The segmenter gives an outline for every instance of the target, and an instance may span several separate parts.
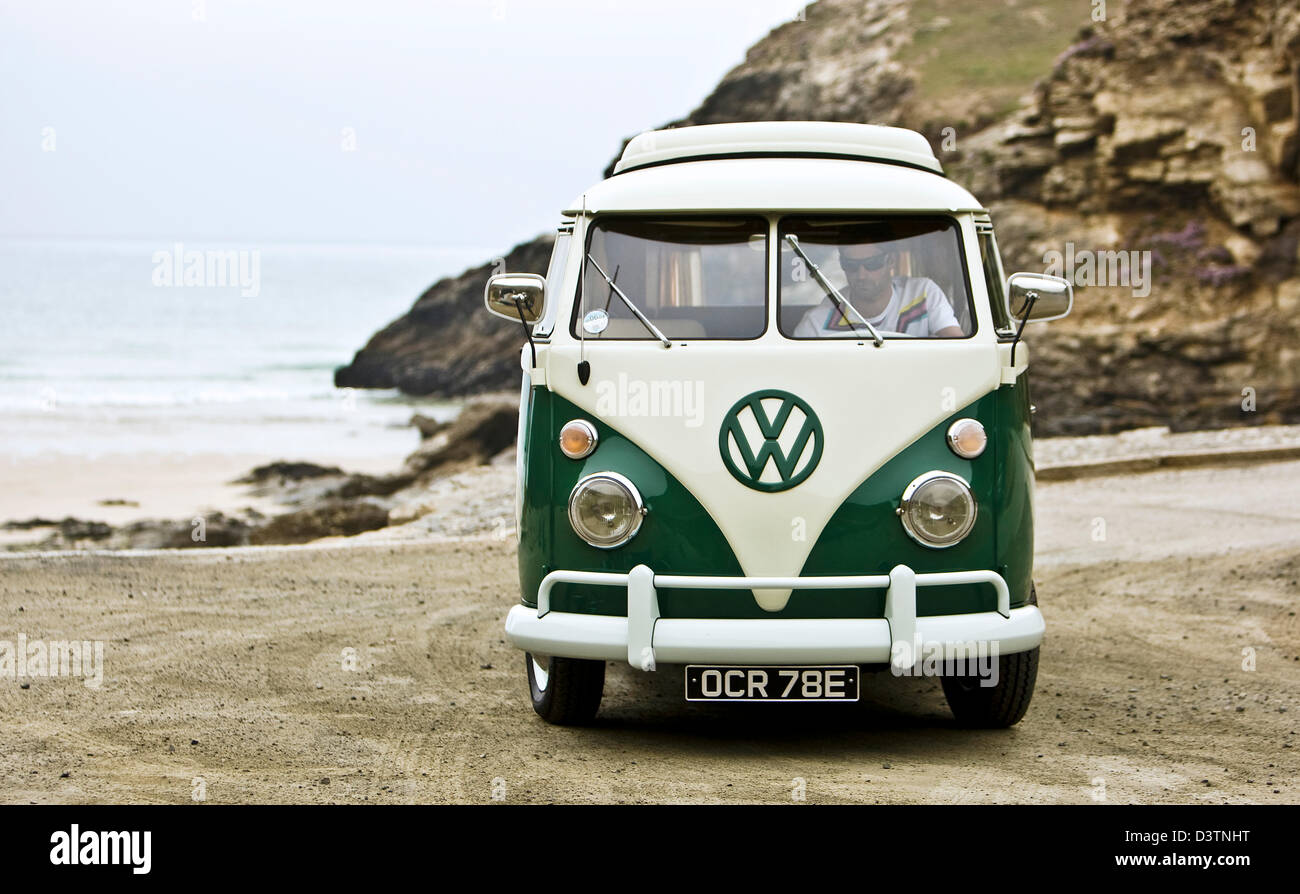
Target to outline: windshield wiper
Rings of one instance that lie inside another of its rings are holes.
[[[871,323],[856,310],[852,305],[826,278],[821,272],[819,268],[804,251],[800,245],[796,236],[792,234],[787,234],[786,239],[808,267],[819,284],[838,307],[845,319],[849,320],[848,310],[865,326],[877,348],[881,347],[884,339]]]
[[[667,348],[671,348],[671,342],[643,313],[626,295],[623,291],[603,269],[588,251],[586,258],[597,270],[606,281],[613,292],[617,294],[633,315]]]

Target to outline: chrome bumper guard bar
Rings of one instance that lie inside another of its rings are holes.
[[[516,647],[542,655],[627,661],[635,668],[652,672],[658,663],[716,662],[721,663],[889,663],[900,673],[915,662],[915,650],[893,650],[893,643],[995,641],[1005,653],[1029,650],[1040,643],[1045,625],[1036,605],[1011,610],[1008,585],[996,571],[978,570],[918,574],[901,563],[885,575],[809,577],[730,577],[657,574],[642,564],[625,574],[558,570],[547,574],[539,587],[536,610],[522,605],[513,607],[505,623],[507,636]],[[657,589],[887,589],[883,619],[689,619],[660,617]],[[997,595],[997,612],[916,617],[916,588],[984,583],[993,586]],[[628,595],[628,617],[559,612],[550,610],[551,589],[558,583],[626,587]]]

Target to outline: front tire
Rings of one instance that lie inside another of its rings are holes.
[[[525,661],[532,704],[536,713],[549,723],[557,725],[579,725],[588,723],[595,717],[602,699],[605,673],[605,661],[539,656],[525,652]]]
[[[1036,647],[1030,651],[998,656],[998,680],[995,686],[980,686],[980,678],[971,676],[944,676],[941,681],[944,694],[956,720],[963,726],[978,728],[1007,728],[1020,721],[1026,712],[1034,691],[1040,649]]]

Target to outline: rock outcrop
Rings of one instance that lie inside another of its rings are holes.
[[[454,422],[424,442],[405,460],[404,471],[413,480],[426,480],[431,477],[445,475],[450,469],[485,464],[502,451],[514,446],[517,434],[519,413],[517,400],[504,399],[478,400],[468,403]]]
[[[1052,252],[1106,258],[1150,259],[1150,282],[1107,282],[1078,290],[1073,318],[1034,332],[1036,388],[1042,394],[1040,424],[1050,433],[1080,434],[1159,424],[1183,428],[1300,420],[1300,279],[1297,274],[1300,198],[1297,170],[1298,46],[1300,28],[1297,4],[1222,0],[1144,0],[1113,8],[1107,20],[1083,31],[1015,114],[963,142],[948,163],[949,174],[991,204],[1008,267],[1045,270]]]

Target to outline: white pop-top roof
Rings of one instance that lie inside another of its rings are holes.
[[[830,158],[776,158],[762,157],[691,161],[647,167],[611,177],[575,197],[564,211],[566,216],[612,212],[705,213],[720,211],[756,213],[794,211],[814,212],[951,213],[984,211],[983,207],[966,189],[938,174],[901,165]]]
[[[737,156],[801,156],[844,157],[887,162],[917,167],[942,175],[942,168],[925,137],[914,131],[901,128],[844,122],[800,121],[772,121],[706,125],[643,132],[629,142],[614,169],[615,174],[648,166],[695,159]]]
[[[630,141],[612,175],[576,197],[563,213],[639,212],[784,211],[960,212],[985,210],[969,192],[946,177],[923,135],[900,128],[836,122],[756,122],[689,127],[643,133]]]

